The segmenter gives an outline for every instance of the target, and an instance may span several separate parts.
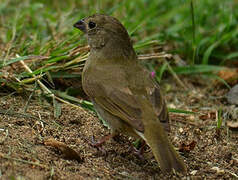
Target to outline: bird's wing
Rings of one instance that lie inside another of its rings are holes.
[[[101,91],[100,96],[97,91],[97,96],[93,98],[95,102],[96,103],[112,114],[118,117],[126,122],[134,128],[139,131],[144,131],[144,127],[141,118],[142,118],[141,113],[141,109],[135,97],[128,88],[124,89],[120,89],[111,87],[109,87],[106,85],[101,85],[102,87],[97,89],[103,90],[101,89],[106,89],[105,91]]]
[[[138,101],[138,96],[143,96],[148,99],[151,103],[154,111],[160,121],[164,121],[167,117],[167,110],[166,105],[161,95],[159,87],[151,78],[149,73],[144,70],[141,66],[135,66],[132,68],[136,68],[135,74],[127,74],[131,71],[125,67],[121,68],[111,66],[107,68],[102,68],[98,67],[94,69],[93,77],[87,79],[87,83],[85,85],[85,89],[87,93],[96,103],[109,112],[114,115],[120,118],[129,124],[134,128],[139,131],[143,131],[144,129],[142,118],[142,113],[143,109]],[[111,69],[110,73],[106,71],[102,72],[105,69]]]
[[[154,109],[154,111],[159,120],[162,124],[166,131],[170,132],[170,125],[168,111],[166,103],[164,98],[162,97],[159,86],[155,81],[154,83],[153,81],[154,87],[149,88],[149,90],[147,90],[147,93]]]

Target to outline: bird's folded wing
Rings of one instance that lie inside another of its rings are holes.
[[[136,98],[132,93],[129,88],[121,89],[109,87],[106,85],[101,85],[104,87],[100,87],[96,89],[102,92],[97,92],[97,96],[93,98],[95,102],[101,106],[106,110],[112,114],[118,117],[123,120],[137,130],[143,132],[144,128],[142,120],[141,111],[140,105],[138,103]]]

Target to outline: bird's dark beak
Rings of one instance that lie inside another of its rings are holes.
[[[86,33],[86,26],[84,20],[83,19],[77,22],[73,25],[74,27],[79,29],[85,33]]]

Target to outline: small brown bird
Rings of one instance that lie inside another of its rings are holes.
[[[140,65],[128,34],[123,25],[115,18],[110,16],[100,14],[96,14],[80,20],[74,26],[82,31],[86,34],[90,48],[90,54],[83,70],[82,82],[84,91],[91,99],[97,112],[110,126],[112,136],[122,132],[134,136],[144,139],[151,149],[163,172],[170,172],[174,169],[179,172],[186,173],[186,168],[183,162],[169,141],[165,129],[169,131],[169,118],[166,104],[161,94],[159,86],[153,79],[148,71]]]

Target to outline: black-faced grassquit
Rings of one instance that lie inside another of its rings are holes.
[[[74,26],[82,31],[87,35],[88,43],[90,47],[90,54],[83,70],[82,82],[84,90],[93,103],[97,112],[110,126],[112,135],[123,133],[142,138],[150,146],[157,161],[159,162],[161,170],[166,173],[175,170],[182,173],[186,173],[186,168],[181,158],[174,149],[169,141],[165,130],[169,131],[169,118],[166,104],[161,94],[159,85],[153,79],[148,71],[140,65],[127,31],[121,23],[116,18],[109,16],[100,14],[96,14],[80,20]]]

